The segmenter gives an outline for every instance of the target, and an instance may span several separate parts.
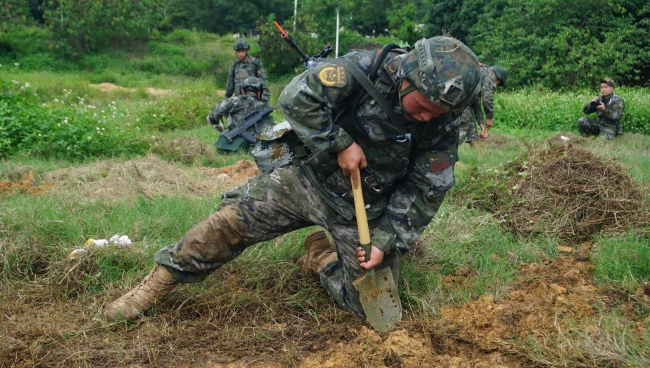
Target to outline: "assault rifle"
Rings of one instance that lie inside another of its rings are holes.
[[[294,39],[290,37],[288,33],[274,20],[274,24],[281,33],[281,37],[300,55],[303,66],[307,69],[316,61],[322,58],[326,58],[333,50],[332,46],[328,45],[318,54],[310,57],[303,52],[297,45]]]
[[[222,134],[222,136],[229,142],[227,143],[232,143],[234,138],[238,136],[242,137],[247,141],[254,144],[256,140],[255,136],[248,132],[249,127],[253,127],[256,133],[258,130],[258,123],[264,118],[270,114],[278,106],[265,109],[252,111],[243,117],[240,125]]]

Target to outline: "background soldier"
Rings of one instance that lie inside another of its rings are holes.
[[[498,65],[487,67],[487,65],[481,64],[481,69],[483,77],[482,82],[481,98],[473,102],[468,108],[464,110],[461,116],[461,120],[459,144],[467,142],[473,145],[480,139],[484,140],[488,138],[488,131],[493,125],[494,103],[494,93],[497,86],[504,86],[507,77],[507,73],[504,68]],[[477,129],[476,123],[481,127],[481,132],[479,136]],[[483,112],[485,112],[486,121],[483,121]]]
[[[268,103],[261,98],[263,86],[261,81],[255,77],[247,77],[241,84],[242,89],[241,95],[228,98],[214,106],[207,119],[209,123],[213,124],[216,130],[223,132],[224,126],[221,120],[226,116],[226,123],[225,130],[230,130],[242,124],[242,119],[248,114],[254,111],[266,109],[270,107]],[[225,151],[235,151],[239,149],[252,148],[252,143],[239,136],[234,138],[231,144],[222,135],[215,145],[216,148]],[[270,126],[274,124],[273,118],[269,114],[257,126],[258,130],[265,126]],[[252,127],[247,131],[254,135],[256,128]]]
[[[237,40],[234,44],[234,49],[237,54],[238,60],[231,65],[227,82],[225,96],[227,98],[241,93],[241,84],[246,77],[255,77],[259,78],[263,86],[262,98],[266,101],[270,101],[271,93],[268,87],[267,76],[261,61],[247,54],[250,47],[249,43],[245,40]]]
[[[621,121],[625,108],[624,101],[620,96],[613,94],[615,83],[613,79],[606,77],[601,80],[600,89],[601,97],[594,97],[592,101],[584,105],[583,110],[584,114],[590,114],[597,111],[597,120],[589,117],[581,117],[578,121],[578,129],[582,136],[604,136],[609,140],[613,139],[618,135],[624,134],[624,127]]]
[[[298,162],[253,178],[246,184],[225,193],[219,209],[189,230],[181,240],[158,251],[155,256],[156,266],[138,286],[108,306],[104,314],[108,320],[137,318],[181,282],[199,282],[250,246],[292,231],[316,225],[323,227],[333,236],[334,245],[320,232],[306,239],[307,255],[301,259],[302,269],[319,275],[322,285],[341,307],[361,317],[366,317],[358,293],[352,283],[368,269],[388,270],[398,280],[399,257],[407,255],[413,242],[421,235],[440,207],[448,190],[454,185],[454,165],[457,160],[458,130],[457,117],[480,92],[480,66],[475,54],[461,42],[453,38],[443,36],[418,40],[410,52],[400,49],[391,50],[387,55],[376,50],[357,50],[337,59],[326,59],[294,78],[278,98],[285,117],[311,154]],[[358,247],[359,238],[349,176],[360,168],[362,177],[352,176],[362,185],[372,242],[368,262],[365,252]],[[374,84],[360,74],[370,74],[378,72]]]

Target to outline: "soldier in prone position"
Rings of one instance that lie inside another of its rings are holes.
[[[284,115],[296,134],[309,150],[309,154],[269,173],[252,178],[244,185],[225,193],[219,209],[191,229],[176,243],[160,249],[155,256],[156,265],[140,284],[108,306],[104,313],[108,321],[138,318],[180,283],[200,282],[224,264],[234,259],[249,247],[292,231],[316,225],[326,229],[332,235],[333,243],[321,232],[312,233],[305,241],[306,253],[299,261],[302,270],[316,274],[329,295],[344,309],[364,318],[365,313],[352,283],[368,269],[388,267],[398,281],[399,258],[408,254],[411,245],[420,236],[439,209],[448,190],[455,184],[454,167],[457,157],[459,115],[480,92],[480,65],[474,53],[460,41],[450,37],[439,36],[420,40],[410,49],[392,49],[385,53],[380,50],[355,50],[338,59],[322,59],[291,81],[278,98]],[[359,238],[349,175],[359,169],[372,242],[369,260],[365,262],[365,252],[358,247]],[[371,71],[376,72],[376,78],[366,79]]]

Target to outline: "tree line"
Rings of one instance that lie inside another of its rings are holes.
[[[271,73],[287,73],[300,61],[292,59],[289,67],[279,51],[287,49],[272,28],[272,20],[276,20],[303,42],[306,52],[320,49],[327,43],[334,44],[337,12],[340,18],[342,47],[363,47],[374,42],[367,37],[381,37],[403,45],[411,44],[420,38],[444,34],[452,35],[470,46],[484,64],[502,64],[509,72],[510,87],[531,86],[559,89],[593,86],[603,75],[610,76],[624,85],[648,85],[650,76],[650,4],[645,0],[435,0],[298,0],[297,16],[294,20],[294,1],[288,0],[137,0],[3,0],[0,4],[0,59],[21,57],[21,27],[34,27],[49,33],[51,51],[70,57],[138,41],[145,42],[156,34],[165,33],[178,29],[190,29],[219,34],[237,33],[260,36],[261,56]]]

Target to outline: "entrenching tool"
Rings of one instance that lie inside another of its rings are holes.
[[[383,267],[379,266],[365,271],[364,275],[359,278],[352,283],[359,293],[361,303],[367,319],[373,329],[379,332],[385,332],[394,329],[396,322],[400,321],[402,312],[401,305],[396,283],[389,267]],[[351,174],[352,185],[357,223],[361,247],[366,252],[365,261],[369,260],[371,248],[371,243],[366,212],[361,187],[361,176],[358,168],[356,172]],[[354,177],[356,173],[356,182]]]

